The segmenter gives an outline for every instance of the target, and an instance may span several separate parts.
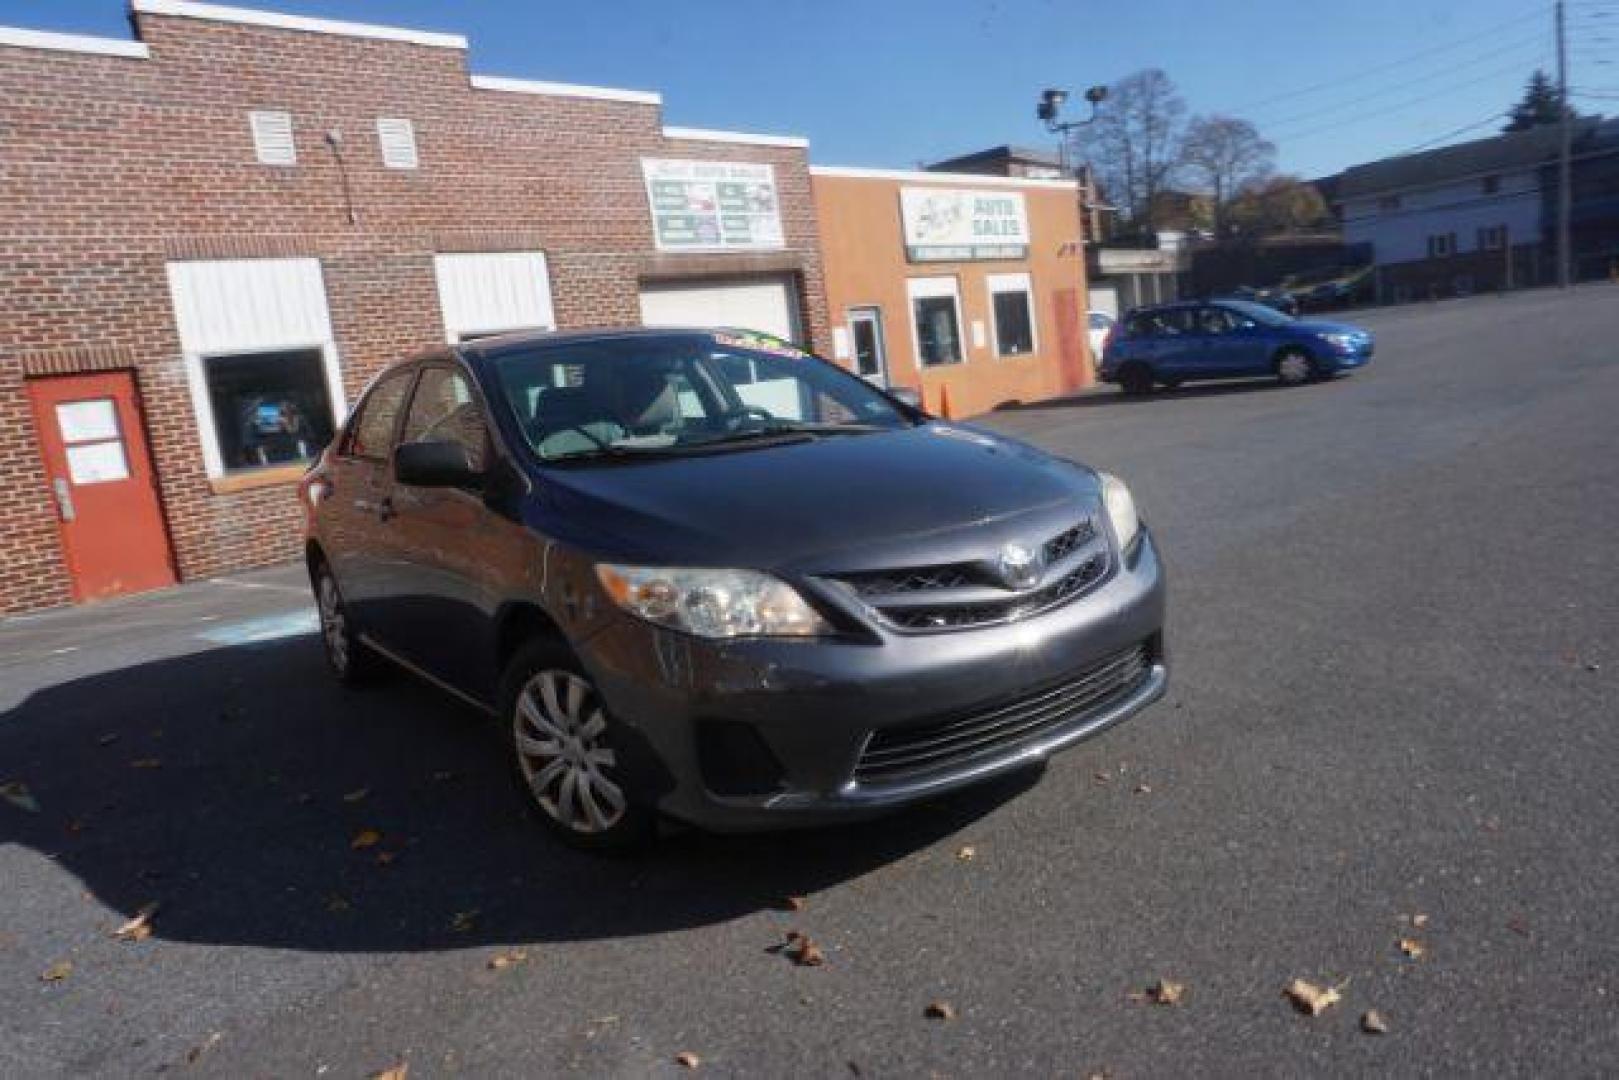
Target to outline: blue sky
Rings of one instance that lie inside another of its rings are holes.
[[[1485,119],[1513,102],[1531,70],[1552,60],[1551,5],[1527,0],[1305,0],[1077,2],[1070,0],[624,0],[430,3],[425,0],[279,0],[244,6],[461,33],[471,39],[470,66],[476,72],[659,90],[668,123],[806,135],[818,163],[903,167],[995,144],[1052,145],[1032,114],[1035,97],[1045,85],[1081,89],[1145,66],[1160,66],[1176,81],[1194,112],[1221,112],[1250,118],[1278,145],[1280,168],[1312,176],[1414,147]],[[1571,0],[1574,86],[1616,96],[1578,101],[1586,110],[1619,113],[1619,0]],[[128,37],[125,7],[117,0],[0,0],[0,24]]]

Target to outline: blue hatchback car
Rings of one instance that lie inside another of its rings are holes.
[[[1134,309],[1116,329],[1106,345],[1099,375],[1103,381],[1119,384],[1126,393],[1143,394],[1160,385],[1173,388],[1185,381],[1273,375],[1288,386],[1328,377],[1366,365],[1375,350],[1371,333],[1351,325],[1295,319],[1262,304],[1237,300],[1209,300]]]

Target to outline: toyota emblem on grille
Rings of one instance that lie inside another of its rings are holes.
[[[1044,560],[1042,551],[1017,542],[1010,542],[1003,546],[997,556],[995,566],[997,576],[1009,589],[1023,590],[1031,588],[1039,582],[1044,572]]]

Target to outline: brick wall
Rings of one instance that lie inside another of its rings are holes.
[[[0,501],[0,612],[61,602],[68,596],[54,517],[24,392],[25,372],[46,370],[37,358],[118,350],[137,374],[177,568],[186,579],[282,560],[297,552],[298,514],[289,484],[221,493],[206,475],[165,276],[169,258],[319,257],[349,400],[382,364],[445,340],[431,263],[434,251],[540,249],[546,253],[559,326],[638,323],[638,282],[686,273],[746,272],[756,256],[656,256],[639,161],[642,156],[768,162],[774,164],[787,244],[773,264],[796,273],[810,344],[830,352],[813,202],[803,148],[664,138],[656,104],[473,89],[464,50],[138,13],[137,35],[150,49],[149,60],[0,46]],[[298,164],[289,168],[259,165],[246,116],[253,109],[284,109],[293,115]],[[375,126],[377,117],[408,117],[415,126],[421,168],[405,172],[382,167]],[[356,223],[351,224],[338,163],[323,134],[340,131]]]

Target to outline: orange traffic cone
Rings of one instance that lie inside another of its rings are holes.
[[[950,399],[948,389],[948,383],[941,386],[940,411],[940,416],[944,419],[949,420],[953,420],[953,414],[950,403]]]

